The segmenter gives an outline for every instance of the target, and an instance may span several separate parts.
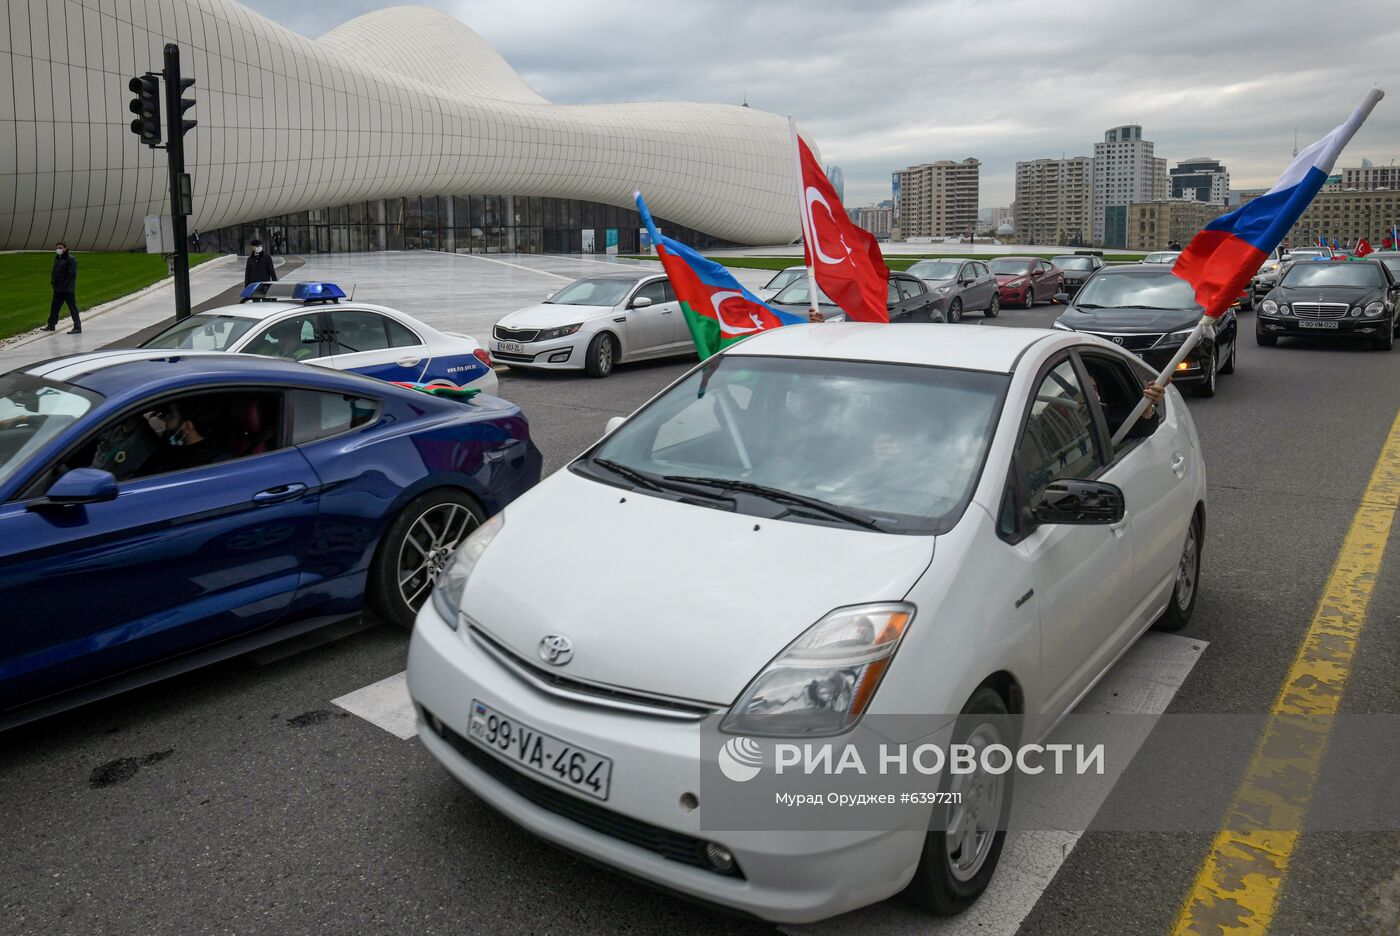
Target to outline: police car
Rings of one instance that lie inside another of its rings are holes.
[[[146,348],[230,352],[283,358],[358,373],[386,381],[460,386],[494,394],[499,384],[488,352],[469,336],[441,332],[403,313],[387,307],[349,301],[339,285],[322,282],[268,282],[251,284],[242,292],[239,304],[209,310],[181,320],[142,344]]]

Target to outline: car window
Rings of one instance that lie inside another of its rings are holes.
[[[1091,387],[1105,417],[1110,435],[1114,434],[1140,401],[1143,386],[1150,377],[1145,371],[1138,372],[1128,362],[1099,354],[1081,353],[1081,358],[1090,377]],[[1114,456],[1128,448],[1137,440],[1152,434],[1161,422],[1164,407],[1158,407],[1153,419],[1141,418],[1129,433],[1115,446]]]
[[[111,472],[120,481],[134,480],[177,471],[189,470],[270,452],[282,447],[281,420],[281,394],[275,391],[238,389],[180,395],[154,400],[100,427],[50,473],[50,482],[68,470],[90,467]]]
[[[922,285],[918,280],[907,280],[902,278],[897,281],[900,294],[906,299],[914,298],[924,293]]]
[[[1386,285],[1381,268],[1371,263],[1332,263],[1306,262],[1292,265],[1284,276],[1281,285],[1288,287],[1308,287],[1341,286],[1376,288]]]
[[[384,316],[383,320],[388,333],[389,347],[411,347],[423,344],[422,339],[406,326],[394,319]]]
[[[547,304],[614,306],[621,302],[636,281],[619,277],[584,278],[567,285],[549,298]]]
[[[100,398],[97,394],[69,384],[52,382],[17,371],[0,376],[0,481],[22,468],[31,456],[84,415]]]
[[[887,285],[887,303],[894,304],[900,301],[895,280],[890,280]]]
[[[668,279],[662,281],[664,293],[664,301],[669,302],[673,302],[677,301],[676,295]]]
[[[653,304],[660,304],[666,301],[665,280],[657,280],[646,284],[639,289],[633,298],[633,301],[640,298],[649,298]]]
[[[333,338],[332,354],[346,354],[382,350],[390,347],[384,317],[366,310],[347,310],[330,310],[331,330]]]
[[[1089,401],[1070,360],[1065,360],[1051,370],[1038,387],[1018,450],[1018,463],[1026,484],[1032,510],[1038,505],[1047,486],[1054,480],[1069,478],[1081,479],[1090,477],[1103,464],[1095,441]]]
[[[989,275],[989,269],[985,263],[979,262],[975,264],[975,272],[979,277],[983,277]]]
[[[378,410],[378,404],[374,400],[340,393],[303,389],[289,391],[292,426],[292,443],[299,445],[330,437],[370,423]]]
[[[206,351],[226,351],[241,337],[258,324],[258,319],[240,316],[209,314],[193,315],[171,326],[161,333],[142,343],[141,348],[182,349]]]
[[[281,320],[256,333],[243,349],[242,353],[302,360],[321,356],[321,345],[316,313],[310,313]]]

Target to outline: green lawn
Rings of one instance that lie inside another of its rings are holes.
[[[727,267],[753,269],[778,270],[795,265],[800,265],[803,261],[801,255],[781,257],[723,257],[713,256],[707,258]],[[886,266],[895,271],[904,271],[920,259],[937,259],[961,255],[957,254],[885,255]],[[1026,256],[1047,259],[1066,255],[1062,253],[1033,253],[976,254],[962,254],[983,261],[995,259],[1000,256]],[[1105,262],[1139,262],[1145,255],[1144,253],[1104,256]],[[628,259],[655,260],[655,256],[629,255]]]
[[[55,256],[52,251],[0,254],[0,283],[5,284],[6,302],[0,306],[0,339],[42,326],[47,320],[52,297],[50,275]],[[73,252],[78,263],[77,300],[80,312],[136,291],[167,276],[167,265],[164,256],[139,253],[101,253]],[[212,252],[190,255],[191,267],[219,256]],[[62,314],[66,322],[66,306]]]

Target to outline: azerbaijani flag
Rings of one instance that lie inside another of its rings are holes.
[[[704,257],[689,247],[661,234],[657,229],[640,192],[634,194],[639,211],[680,305],[700,356],[704,360],[725,347],[759,332],[792,324],[806,324],[810,319],[771,308],[740,284],[724,266]]]
[[[1361,104],[1345,122],[1300,153],[1267,193],[1210,222],[1193,238],[1174,265],[1172,272],[1194,285],[1197,301],[1209,316],[1218,318],[1227,310],[1275,247],[1280,243],[1324,185],[1341,152],[1384,94],[1379,88],[1370,90]]]

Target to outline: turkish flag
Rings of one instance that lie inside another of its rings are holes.
[[[804,141],[797,137],[801,168],[802,206],[806,263],[813,269],[819,288],[854,321],[889,322],[887,296],[889,273],[875,237],[851,222],[833,187]]]
[[[1361,238],[1358,242],[1354,250],[1355,257],[1363,257],[1373,252],[1373,249],[1365,238]]]

